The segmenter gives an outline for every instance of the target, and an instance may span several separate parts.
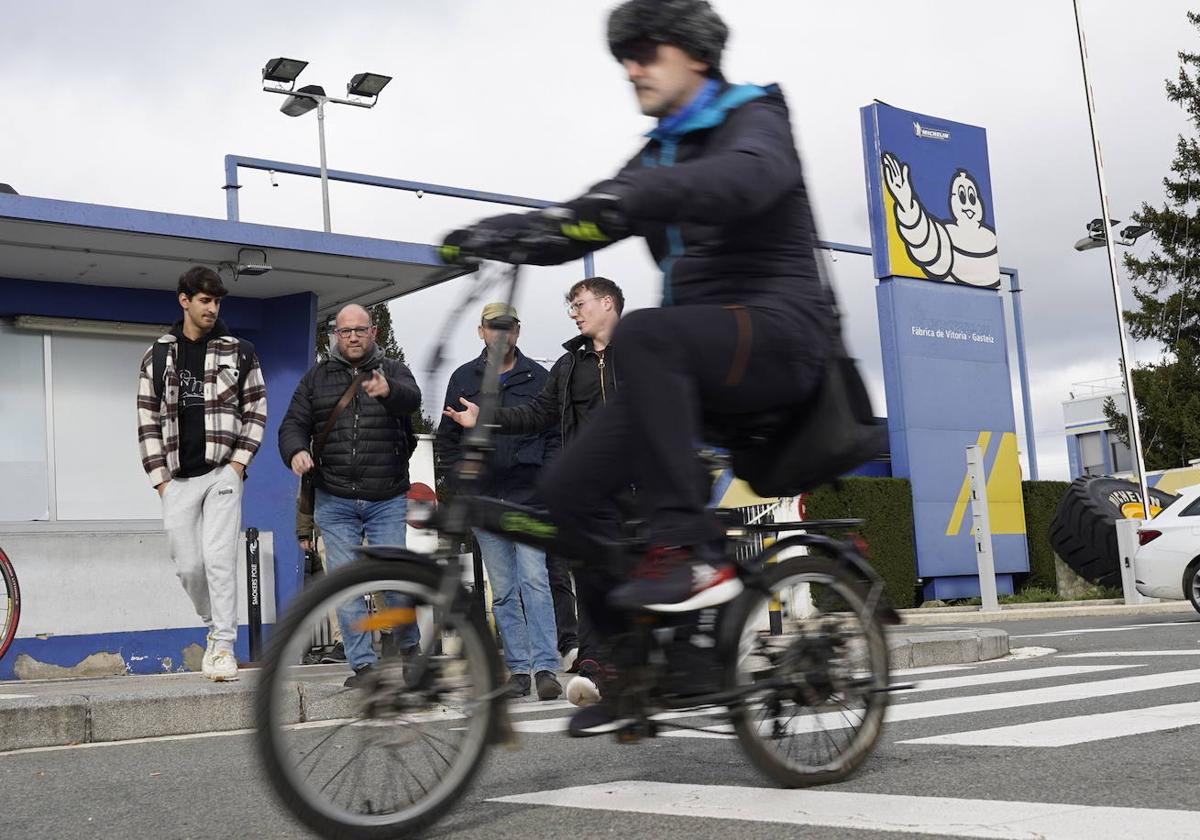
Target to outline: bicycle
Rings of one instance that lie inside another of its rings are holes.
[[[462,582],[465,569],[456,544],[475,527],[578,561],[641,549],[637,542],[613,544],[562,533],[538,510],[469,493],[490,448],[501,350],[499,342],[489,351],[478,423],[466,439],[458,477],[461,491],[442,507],[427,512],[423,524],[441,534],[440,549],[428,556],[392,547],[364,547],[359,560],[332,573],[301,594],[275,626],[256,693],[257,747],[276,795],[295,816],[324,837],[383,838],[407,836],[435,822],[468,790],[491,745],[515,738],[497,647]],[[854,540],[831,538],[817,530],[856,527],[858,519],[825,522],[726,524],[727,544],[745,590],[732,601],[687,619],[648,611],[633,613],[630,632],[617,644],[624,661],[611,691],[621,725],[615,736],[628,743],[651,737],[668,727],[733,733],[751,762],[775,782],[792,788],[844,780],[868,758],[879,736],[890,690],[885,625],[899,620],[883,600],[883,582],[863,558]],[[357,630],[383,633],[423,619],[430,625],[426,652],[381,658],[371,687],[340,691],[331,686],[311,685],[311,669],[299,664],[328,608],[388,591],[408,596],[414,606],[381,608],[359,622]],[[682,685],[672,654],[698,632],[711,643],[710,684],[700,689]],[[776,541],[748,559],[738,558],[738,543],[790,530],[804,530]],[[332,716],[330,720],[294,720],[297,698],[309,695]],[[520,267],[513,265],[507,299],[514,298]],[[716,726],[694,726],[687,721],[706,716],[716,719]]]
[[[0,547],[0,586],[4,587],[0,594],[0,660],[4,657],[15,638],[20,616],[20,591],[15,571],[6,553]]]

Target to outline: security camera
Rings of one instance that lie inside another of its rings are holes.
[[[417,190],[416,193],[416,197],[419,199],[423,198],[424,194],[424,190]]]

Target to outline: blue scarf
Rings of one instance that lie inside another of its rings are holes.
[[[690,119],[709,105],[715,98],[720,87],[720,82],[716,79],[709,79],[686,106],[677,112],[662,118],[651,135],[657,138],[662,138],[671,136]]]

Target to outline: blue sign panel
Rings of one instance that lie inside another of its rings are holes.
[[[1000,275],[985,129],[937,118],[877,103],[861,109],[874,267],[876,278],[895,276],[950,282],[975,287],[998,288]]]
[[[882,280],[877,289],[893,472],[912,483],[918,576],[926,580],[926,598],[963,598],[979,594],[965,451],[968,445],[979,444],[984,450],[994,558],[1000,592],[1012,592],[1011,573],[1029,571],[1021,484],[1002,300],[988,291],[904,278]]]

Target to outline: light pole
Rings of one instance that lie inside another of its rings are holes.
[[[372,73],[357,73],[347,85],[347,98],[343,99],[326,95],[323,87],[318,85],[308,85],[295,90],[295,81],[307,65],[307,61],[285,58],[274,58],[267,62],[262,71],[263,91],[280,94],[288,96],[280,109],[286,116],[299,117],[315,108],[317,112],[320,160],[320,173],[324,230],[331,232],[330,208],[324,125],[324,109],[326,103],[344,104],[362,108],[372,108],[376,104],[379,94],[393,77]]]
[[[1079,0],[1073,0],[1073,4],[1097,180],[1101,204],[1101,216],[1089,226],[1089,233],[1102,237],[1107,254],[1118,329],[1122,368],[1127,399],[1129,407],[1129,424],[1131,448],[1143,505],[1143,520],[1150,520],[1150,505],[1136,399],[1134,393],[1128,344],[1124,322],[1115,248],[1112,237],[1107,234],[1106,220],[1113,225],[1119,223],[1111,217],[1102,159],[1096,126],[1094,97],[1089,76],[1086,43],[1079,11]]]

